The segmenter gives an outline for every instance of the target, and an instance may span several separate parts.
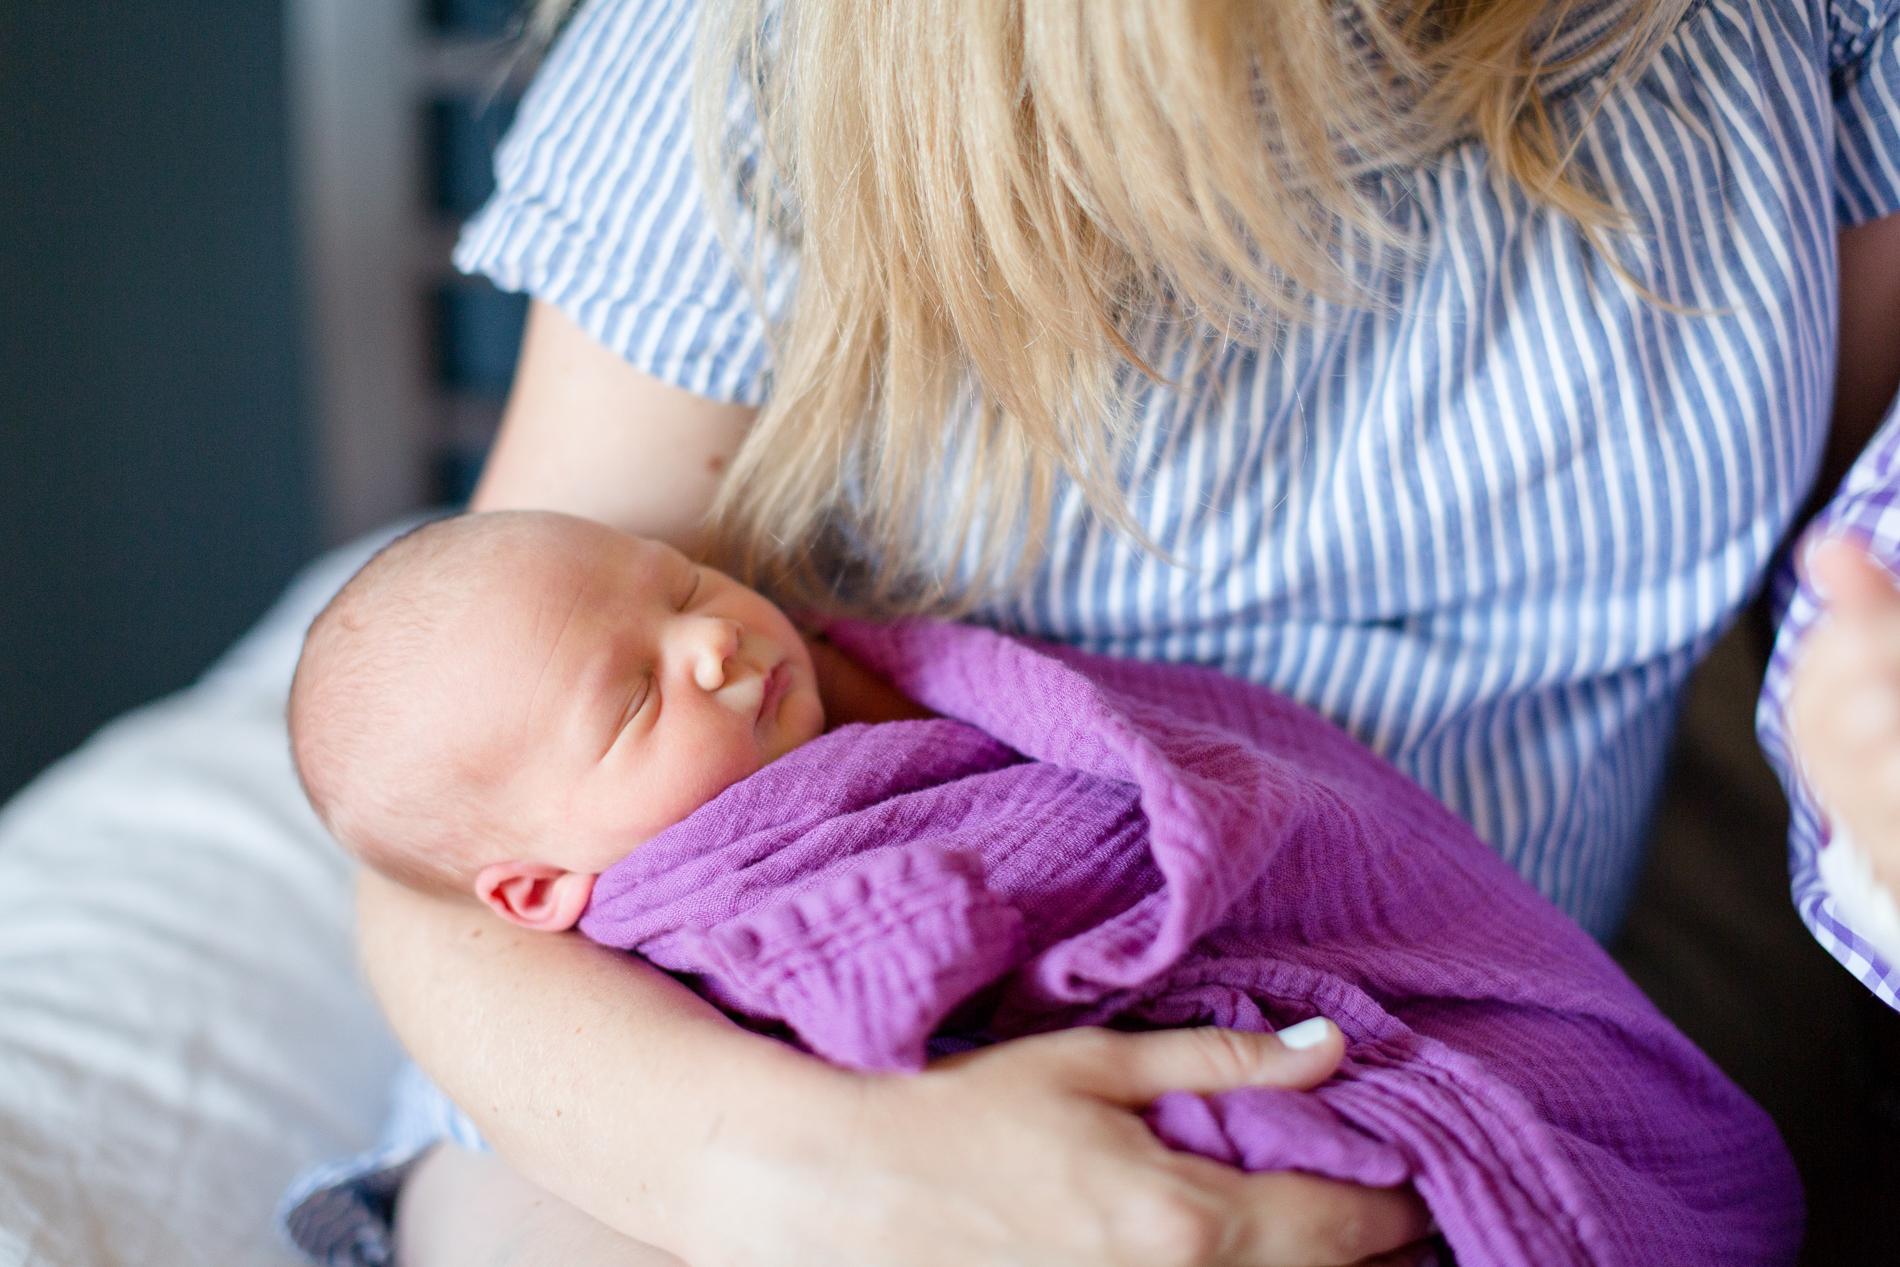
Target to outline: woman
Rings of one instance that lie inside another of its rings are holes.
[[[1620,917],[1678,686],[1751,589],[1810,489],[1827,440],[1838,230],[1900,210],[1890,95],[1900,88],[1887,0],[1433,5],[1315,9],[1253,4],[706,4],[596,0],[569,25],[500,160],[501,192],[464,240],[460,262],[537,296],[510,411],[475,505],[559,508],[701,548],[794,601],[956,612],[1119,654],[1200,660],[1277,687],[1336,718],[1466,816],[1544,892],[1601,937]],[[1001,1046],[908,1080],[847,1076],[730,1026],[682,987],[615,954],[525,933],[364,877],[360,904],[366,965],[399,1034],[518,1172],[592,1218],[546,1199],[501,1162],[440,1148],[409,1176],[402,1247],[415,1266],[505,1244],[522,1260],[740,1263],[1328,1264],[1399,1251],[1427,1229],[1416,1199],[1289,1175],[1244,1176],[1158,1149],[1129,1110],[1165,1089],[1313,1083],[1340,1057],[1337,1036],[1312,1056],[1239,1035],[1065,1035]],[[1851,457],[1871,422],[1841,418],[1830,451]],[[696,19],[700,97],[686,126]],[[688,154],[695,131],[713,175],[702,183]]]

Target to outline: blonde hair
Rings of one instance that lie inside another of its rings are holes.
[[[1624,226],[1606,201],[1568,176],[1573,139],[1559,134],[1540,92],[1571,0],[903,0],[707,0],[700,22],[693,127],[714,207],[751,213],[728,221],[729,242],[778,240],[796,255],[798,278],[789,313],[773,330],[773,390],[725,480],[714,510],[716,557],[746,580],[803,605],[958,613],[1020,576],[1039,559],[1059,480],[1075,480],[1095,513],[1140,541],[1122,484],[1140,378],[1162,380],[1134,346],[1143,323],[1169,323],[1204,348],[1223,338],[1270,340],[1283,322],[1309,319],[1314,297],[1359,304],[1354,268],[1394,245],[1366,176],[1415,162],[1467,135],[1487,145],[1496,175],[1593,233]],[[1689,0],[1637,0],[1586,52],[1620,51],[1611,83],[1647,59]],[[762,146],[733,104],[734,76],[762,122]],[[540,0],[539,19],[557,23],[564,0]],[[980,404],[958,413],[959,399],[974,386]]]

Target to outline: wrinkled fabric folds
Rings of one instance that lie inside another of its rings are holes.
[[[1802,1200],[1792,1166],[1770,1120],[1654,1009],[1591,939],[1539,896],[1447,809],[1327,722],[1276,695],[1207,670],[1107,659],[956,625],[838,623],[831,638],[945,719],[839,728],[733,787],[599,877],[581,931],[693,979],[720,1006],[762,1028],[783,1027],[816,1054],[857,1069],[919,1069],[931,1052],[1078,1025],[1150,1028],[1215,1024],[1259,1032],[1322,1014],[1342,1027],[1350,1046],[1339,1075],[1311,1094],[1262,1089],[1162,1097],[1147,1120],[1166,1143],[1249,1169],[1295,1169],[1379,1187],[1412,1182],[1462,1265],[1791,1263],[1799,1245]]]

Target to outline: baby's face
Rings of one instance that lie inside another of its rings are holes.
[[[742,778],[822,732],[823,716],[809,652],[786,616],[763,596],[663,545],[601,529],[581,548],[507,580],[506,614],[472,633],[489,641],[498,679],[491,701],[471,701],[513,746],[516,762],[507,780],[507,811],[533,834],[535,855],[573,870],[597,873]]]

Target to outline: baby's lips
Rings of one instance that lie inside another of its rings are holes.
[[[787,666],[782,662],[766,672],[758,710],[755,716],[755,725],[762,724],[775,715],[779,704],[783,699],[789,685],[790,675]]]

